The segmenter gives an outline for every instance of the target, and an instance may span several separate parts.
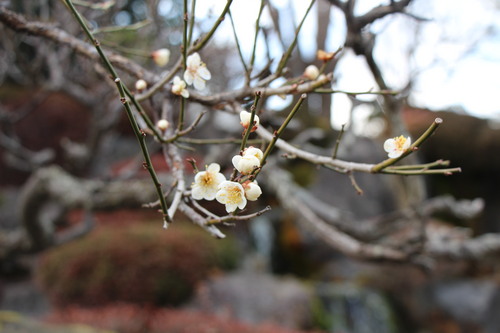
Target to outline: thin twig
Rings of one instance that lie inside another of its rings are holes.
[[[191,18],[189,26],[188,38],[188,42],[187,45],[191,45],[193,34],[195,22],[195,14],[196,4],[196,0],[192,0],[191,3],[191,9],[190,14],[191,12]]]
[[[247,79],[246,86],[248,86],[250,81],[251,75],[255,61],[255,57],[256,51],[257,40],[260,28],[260,21],[263,10],[266,2],[265,0],[261,0],[261,2],[258,15],[255,24],[255,31],[253,43],[252,50],[249,67],[251,71],[247,71]]]
[[[101,47],[99,42],[90,31],[83,18],[74,6],[70,0],[65,0],[66,3],[89,39],[92,41],[105,66],[112,76],[119,92],[121,101],[125,108],[126,112],[135,134],[139,142],[145,161],[145,166],[148,171],[149,172],[155,186],[160,200],[163,214],[164,226],[165,227],[172,222],[171,218],[168,213],[168,207],[165,198],[161,189],[161,185],[156,174],[149,155],[145,141],[145,134],[140,129],[135,119],[129,103],[126,98],[127,92],[128,91],[122,83],[118,76],[116,71]]]
[[[249,220],[251,219],[259,216],[272,209],[271,208],[270,206],[266,206],[265,208],[257,212],[251,214],[243,215],[228,215],[223,217],[215,218],[207,220],[206,224],[209,225],[217,224],[232,221],[238,221]]]
[[[273,137],[266,149],[263,155],[261,162],[261,169],[265,164],[267,159],[274,147],[277,141],[299,109],[304,101],[307,97],[307,94],[302,94],[297,102],[283,123],[278,130],[274,132]],[[256,177],[260,171],[260,168],[254,173],[254,177]]]
[[[275,72],[276,76],[280,76],[288,61],[297,43],[298,37],[299,34],[305,20],[312,7],[315,2],[315,0],[311,0],[310,4],[305,13],[300,23],[296,29],[294,37],[294,39],[289,47],[282,57]]]
[[[249,124],[244,133],[243,139],[240,146],[240,151],[243,151],[246,145],[246,143],[253,128],[254,124],[255,117],[257,110],[257,106],[262,95],[262,92],[258,91],[257,91],[254,96],[254,100],[252,105],[250,109],[251,113]]]
[[[371,90],[358,92],[348,91],[335,89],[331,89],[319,88],[314,90],[315,93],[324,94],[329,94],[342,93],[351,96],[355,97],[358,95],[396,95],[400,93],[399,91],[389,90],[383,90],[375,91]]]
[[[336,159],[338,151],[342,137],[344,133],[345,127],[346,124],[342,124],[340,132],[336,140],[336,142],[334,150],[332,156],[333,159]]]
[[[145,142],[145,133],[140,130],[135,120],[129,103],[126,98],[124,89],[119,78],[116,78],[115,81],[120,95],[120,99],[125,108],[128,117],[133,129],[134,133],[136,137],[139,142],[143,156],[145,161],[144,166],[149,172],[155,186],[161,205],[161,209],[163,213],[164,227],[166,228],[172,220],[168,212],[168,207],[162,190],[161,185],[155,171]]]
[[[164,139],[159,140],[163,143],[170,143],[175,141],[179,138],[190,133],[190,132],[194,130],[201,120],[203,116],[207,113],[207,110],[203,110],[198,116],[189,127],[188,127],[182,131],[178,132],[175,133],[172,137]]]
[[[226,138],[204,139],[190,138],[184,137],[180,137],[177,141],[190,144],[199,145],[225,144],[241,144],[242,140],[243,139],[233,138]],[[263,143],[263,139],[254,139],[250,140],[247,140],[247,144],[259,144]]]
[[[415,175],[434,174],[438,174],[451,175],[454,173],[460,173],[462,168],[458,167],[457,168],[435,169],[427,169],[401,170],[386,168],[381,170],[380,173],[390,174],[409,175]]]
[[[211,212],[199,204],[197,200],[191,200],[191,204],[200,212],[204,214],[208,217],[212,219],[216,219],[220,218],[220,217]]]
[[[230,6],[233,0],[227,0],[227,1],[226,5],[216,21],[209,32],[200,40],[189,50],[189,54],[196,52],[202,49],[208,42],[212,37],[215,32],[224,19],[225,14],[226,15],[230,8]]]
[[[354,176],[354,174],[351,170],[351,172],[348,172],[347,174],[350,180],[352,185],[356,191],[358,195],[362,195],[364,192],[361,188],[357,183]]]
[[[245,76],[248,83],[250,75],[250,74],[244,59],[239,40],[237,35],[233,18],[233,17],[230,10],[229,12],[228,12],[231,24],[233,35],[235,40],[236,46],[240,60],[245,72]]]

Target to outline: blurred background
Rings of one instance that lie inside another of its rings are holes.
[[[323,242],[282,205],[276,193],[268,190],[251,208],[273,207],[271,211],[250,221],[223,228],[227,238],[218,241],[180,215],[168,231],[163,230],[156,211],[141,206],[156,199],[141,154],[114,87],[108,80],[101,65],[74,51],[63,32],[85,41],[84,35],[62,1],[0,1],[0,327],[2,332],[76,332],[84,326],[90,332],[327,332],[341,333],[500,332],[500,293],[497,255],[474,261],[453,257],[437,262],[431,271],[410,263],[376,262],[349,258]],[[315,153],[329,155],[338,137],[343,134],[337,157],[353,162],[376,163],[387,157],[382,147],[384,139],[405,133],[416,139],[439,116],[444,123],[416,154],[412,162],[427,163],[441,158],[462,169],[460,174],[409,177],[365,174],[355,175],[363,194],[358,194],[347,176],[294,159],[283,166],[303,191],[321,199],[329,207],[360,227],[434,199],[478,208],[433,217],[437,232],[451,238],[450,226],[463,228],[464,234],[480,235],[500,232],[500,103],[496,97],[500,87],[500,2],[496,0],[464,1],[366,1],[317,0],[303,27],[286,73],[290,77],[300,76],[309,64],[322,65],[316,58],[316,50],[341,51],[325,70],[335,73],[331,88],[345,93],[310,95],[304,108],[287,130],[285,139]],[[152,51],[163,48],[171,49],[171,65],[181,52],[183,3],[179,0],[154,0],[79,1],[75,2],[105,49],[128,57],[153,73],[161,74],[151,58]],[[272,0],[265,2],[256,45],[255,67],[271,73],[290,43],[310,1]],[[240,88],[245,80],[230,19],[226,17],[209,45],[200,52],[212,75],[206,95]],[[231,15],[244,59],[250,59],[260,3],[236,0],[231,4]],[[193,134],[193,138],[238,137],[237,118],[213,110]],[[207,33],[227,2],[223,1],[197,1],[194,37]],[[276,127],[294,104],[294,96],[276,97],[265,100],[263,125]],[[203,165],[236,152],[236,145],[195,146],[185,154]],[[170,177],[158,143],[150,141],[153,164],[163,179]],[[95,206],[74,205],[74,200],[106,183],[108,191],[96,193]],[[131,88],[137,78],[123,70],[122,79]],[[158,117],[154,99],[145,103],[147,111]],[[362,94],[380,90],[398,91],[396,95]],[[51,237],[49,244],[39,236],[41,230]],[[194,103],[189,106],[192,112],[205,107]],[[396,235],[396,242],[406,243],[405,235]],[[40,191],[42,185],[55,191]]]

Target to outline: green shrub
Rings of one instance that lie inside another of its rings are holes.
[[[178,305],[190,297],[197,283],[208,276],[215,269],[228,269],[236,266],[237,254],[234,244],[227,240],[215,240],[199,228],[181,228],[178,224],[166,231],[156,225],[144,224],[122,227],[100,227],[84,238],[50,250],[42,257],[36,271],[36,276],[42,288],[54,303],[60,305],[75,303],[92,306],[117,301],[162,305]]]

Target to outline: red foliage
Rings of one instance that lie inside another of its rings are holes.
[[[38,151],[45,148],[53,148],[56,154],[56,163],[62,163],[62,151],[60,143],[63,138],[67,138],[73,141],[82,142],[86,138],[90,121],[90,114],[84,105],[79,103],[69,96],[63,93],[50,93],[45,96],[41,93],[13,89],[8,98],[3,101],[9,114],[20,119],[13,128],[21,144],[32,151]],[[0,185],[19,185],[30,175],[12,168],[5,164],[2,158],[0,160]],[[0,158],[4,154],[3,149],[0,148]],[[21,117],[22,113],[27,111],[26,115]],[[38,101],[36,96],[43,97]]]
[[[171,333],[237,333],[298,333],[305,332],[283,328],[270,324],[251,325],[205,313],[181,310],[146,308],[129,304],[116,304],[98,308],[88,309],[77,307],[70,307],[56,311],[46,318],[48,322],[57,324],[80,323],[100,328],[113,330],[120,333],[162,333],[166,332]]]

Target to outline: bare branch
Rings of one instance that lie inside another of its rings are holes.
[[[60,44],[70,47],[79,54],[97,62],[100,58],[97,52],[93,46],[85,42],[78,39],[53,25],[41,22],[29,21],[22,15],[9,10],[6,7],[0,6],[0,21],[5,25],[11,29],[18,32],[46,38]],[[153,82],[158,79],[157,75],[145,69],[136,63],[122,56],[110,51],[105,51],[112,64],[118,68],[138,78],[142,78],[149,82]]]

